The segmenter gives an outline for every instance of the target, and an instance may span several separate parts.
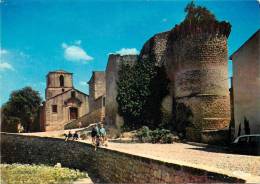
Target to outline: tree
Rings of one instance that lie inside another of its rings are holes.
[[[197,24],[208,22],[215,22],[216,20],[215,16],[209,10],[204,7],[198,6],[195,5],[194,1],[190,1],[192,2],[190,3],[186,6],[185,11],[187,14],[185,18],[184,23]]]
[[[119,74],[118,91],[117,100],[119,107],[119,114],[123,116],[125,124],[123,125],[126,127],[132,129],[140,128],[143,123],[144,119],[142,117],[144,106],[147,100],[147,97],[150,95],[149,84],[151,76],[153,73],[153,69],[149,63],[138,62],[137,64],[131,67],[130,65],[126,64],[122,64]]]
[[[2,127],[1,127],[3,131],[12,132],[17,132],[17,127],[19,123],[23,127],[26,132],[33,131],[37,131],[39,128],[39,114],[41,101],[42,101],[38,91],[33,90],[31,87],[26,87],[20,90],[14,91],[13,91],[10,96],[8,102],[7,102],[3,105],[1,109],[2,119]]]

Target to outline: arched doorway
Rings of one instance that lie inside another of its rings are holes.
[[[70,107],[69,110],[69,119],[71,120],[79,118],[78,117],[78,108],[74,107]]]

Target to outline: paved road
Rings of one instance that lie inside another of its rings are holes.
[[[121,143],[109,142],[107,149],[116,150],[132,154],[151,158],[168,162],[172,162],[178,164],[186,165],[198,168],[225,173],[230,173],[235,176],[254,177],[259,178],[259,184],[260,182],[260,156],[252,156],[233,154],[226,153],[225,151],[215,148],[211,148],[203,146],[197,146],[183,143],[163,144],[136,143]],[[31,135],[44,136],[48,136],[55,137],[54,133],[53,134],[47,133],[36,133],[34,134],[28,134]],[[57,134],[65,133],[61,131],[59,132],[55,132]],[[90,143],[90,140],[82,141]]]
[[[202,146],[196,146],[188,144],[178,143],[171,144],[167,144],[129,143],[114,143],[110,142],[108,146],[109,149],[117,150],[119,151],[133,154],[152,158],[169,162],[178,163],[191,166],[213,170],[216,170],[224,173],[228,172],[239,176],[243,175],[247,177],[254,176],[260,177],[260,156],[250,156],[244,155],[230,154],[226,153],[219,149],[215,148],[209,148]]]

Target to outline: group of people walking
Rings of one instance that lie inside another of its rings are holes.
[[[65,141],[70,140],[68,139],[77,140],[79,139],[79,136],[77,132],[73,132],[75,133],[73,135],[71,132],[70,130],[67,135],[65,132],[64,137],[65,135]]]
[[[107,146],[107,142],[106,144],[107,139],[106,135],[106,131],[103,124],[101,123],[97,123],[95,127],[94,126],[91,132],[92,142],[93,145],[95,145],[95,150],[98,146],[102,145]]]
[[[98,146],[107,146],[107,134],[103,124],[100,122],[98,123],[96,123],[92,129],[91,134],[92,139],[92,143],[95,147],[95,151],[96,150]],[[67,135],[65,132],[64,137],[65,135],[65,141],[72,140],[77,140],[79,139],[79,135],[76,131],[72,134],[70,130]]]

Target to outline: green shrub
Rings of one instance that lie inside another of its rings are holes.
[[[136,135],[138,139],[142,142],[150,142],[151,140],[151,135],[150,137],[151,130],[146,126],[144,126],[138,130]]]
[[[150,130],[147,126],[143,126],[142,128],[137,131],[137,135],[136,135],[138,139],[142,142],[159,143],[172,143],[173,141],[173,135],[170,130],[164,129],[160,129]]]
[[[162,129],[155,129],[155,130],[151,132],[151,136],[152,138],[151,142],[154,143],[172,143],[173,141],[173,135],[170,130]]]
[[[173,134],[169,133],[165,134],[164,133],[164,137],[163,135],[161,141],[162,139],[162,143],[172,143],[173,141]]]

